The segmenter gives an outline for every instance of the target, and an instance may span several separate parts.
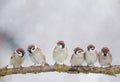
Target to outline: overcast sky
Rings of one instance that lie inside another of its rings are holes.
[[[35,44],[39,46],[43,51],[46,55],[47,61],[50,64],[54,64],[54,60],[52,58],[52,51],[58,40],[64,40],[69,51],[68,57],[64,64],[66,64],[70,65],[69,61],[71,56],[73,52],[72,50],[76,47],[78,46],[86,50],[87,45],[91,43],[95,45],[97,50],[99,51],[103,46],[105,46],[109,47],[113,57],[113,61],[112,64],[115,65],[120,65],[120,55],[119,57],[120,42],[120,0],[0,0],[0,67],[2,67],[8,64],[9,64],[10,57],[15,48],[20,47],[26,49],[29,44]],[[57,82],[74,82],[72,81],[79,82],[89,82],[87,81],[94,82],[107,82],[107,81],[111,82],[115,81],[116,82],[120,82],[120,75],[117,75],[117,77],[114,77],[101,74],[84,74],[80,73],[80,74],[73,75],[65,73],[50,72],[50,73],[31,74],[21,75],[22,74],[6,76],[1,78],[0,77],[0,82],[22,82],[34,82],[32,81],[39,82]],[[29,55],[26,55],[26,59],[23,65],[24,66],[28,66],[33,64],[30,60],[28,56]],[[97,67],[100,64],[96,64]]]

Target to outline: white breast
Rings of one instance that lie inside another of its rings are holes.
[[[59,64],[60,63],[62,63],[66,60],[67,56],[67,48],[64,48],[64,49],[57,47],[59,48],[55,48],[53,54],[53,58],[55,61],[55,62]]]
[[[70,61],[72,66],[80,66],[84,61],[84,54],[74,55],[76,54],[74,54],[71,60],[72,61]]]
[[[99,58],[99,62],[101,66],[107,66],[111,65],[112,59],[110,56],[110,55],[105,56],[100,54]]]
[[[31,55],[30,54],[30,58],[34,63],[35,64],[42,64],[43,58],[41,54],[40,53],[36,53]]]
[[[94,64],[97,60],[97,51],[93,50],[95,51],[87,51],[85,55],[85,59],[87,64],[90,65],[94,65]]]

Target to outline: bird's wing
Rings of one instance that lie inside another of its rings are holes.
[[[74,56],[74,54],[72,54],[70,62],[72,62],[72,60]]]
[[[56,52],[57,47],[56,46],[53,50],[53,53]]]
[[[68,54],[68,50],[66,46],[66,54]]]
[[[100,53],[99,51],[98,56],[98,61],[100,62],[101,51]]]
[[[112,56],[110,52],[110,57],[112,63]]]
[[[97,57],[99,57],[99,51],[98,53],[96,49],[95,53],[96,51]]]
[[[10,63],[12,66],[15,60],[15,52],[14,52],[11,57],[10,59]]]
[[[39,52],[38,50],[39,54],[37,55],[41,55],[43,59],[43,62],[46,62],[46,58],[45,55],[40,48],[38,48]]]
[[[84,53],[84,58],[86,61],[86,50]]]
[[[56,53],[57,53],[56,49],[58,48],[56,46],[53,50],[53,54],[52,52],[53,55],[53,59]]]

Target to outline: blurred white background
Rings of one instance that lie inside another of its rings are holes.
[[[86,46],[91,43],[95,45],[98,51],[102,48],[101,47],[105,46],[109,47],[111,52],[113,56],[113,60],[112,64],[116,65],[120,65],[120,58],[119,54],[120,44],[120,0],[0,0],[0,68],[5,66],[5,65],[9,64],[11,54],[14,50],[15,48],[20,47],[26,49],[29,44],[35,44],[39,46],[44,52],[46,54],[47,62],[50,64],[54,64],[54,62],[52,58],[52,51],[55,45],[58,40],[64,40],[69,50],[69,55],[65,63],[66,64],[70,65],[69,61],[71,56],[73,52],[72,50],[77,46],[79,46],[85,50],[86,50]],[[101,74],[82,74],[82,73],[74,75],[69,74],[65,73],[49,72],[50,73],[28,74],[23,74],[25,75],[20,74],[7,76],[0,78],[0,82],[33,82],[89,82],[114,82],[120,82],[120,75],[117,75],[117,77],[109,76]],[[24,66],[28,66],[33,64],[30,60],[28,56],[29,55],[26,55],[26,59],[23,65]],[[95,65],[99,66],[98,64]]]

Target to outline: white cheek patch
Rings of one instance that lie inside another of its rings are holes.
[[[92,49],[90,49],[90,51],[95,51]]]
[[[81,53],[78,51],[75,53],[79,55]]]
[[[100,54],[104,56],[104,53]]]
[[[100,54],[104,56],[104,53]],[[110,55],[108,54],[107,52],[106,56]]]
[[[32,48],[31,51],[32,52],[36,51],[34,50],[36,49],[33,50]]]
[[[82,51],[77,51],[76,54],[81,55],[79,54],[84,54],[84,52]]]
[[[91,48],[90,51],[92,51]]]
[[[35,45],[34,49],[31,48],[31,51],[32,53],[35,52],[35,51],[38,47]]]
[[[60,48],[62,48],[62,45],[57,46]]]
[[[16,54],[19,56],[22,56],[22,53],[20,52]]]
[[[35,51],[37,48],[36,44],[34,49],[31,49],[32,54],[34,51],[35,53]]]
[[[108,52],[106,56],[110,55],[108,54]]]
[[[20,56],[22,56],[22,53],[19,53],[21,54],[17,54]]]
[[[22,53],[20,51],[18,54],[15,50],[15,54],[18,56],[22,56]]]

